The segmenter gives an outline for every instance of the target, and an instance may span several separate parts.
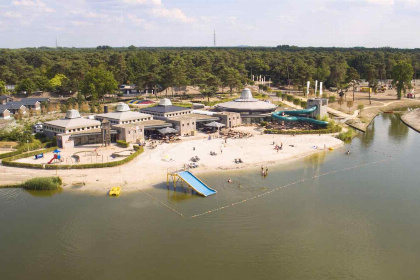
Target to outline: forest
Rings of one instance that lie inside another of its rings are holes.
[[[189,85],[198,86],[202,92],[211,92],[220,87],[228,88],[230,92],[246,83],[252,83],[251,77],[262,75],[271,80],[273,86],[296,85],[304,87],[307,81],[323,81],[326,87],[345,88],[351,81],[363,79],[375,87],[379,80],[393,79],[393,70],[396,65],[403,62],[411,68],[407,73],[416,79],[420,73],[420,49],[403,49],[381,48],[376,49],[356,48],[302,48],[290,46],[281,46],[269,48],[255,48],[251,47],[235,48],[139,48],[132,46],[125,48],[112,48],[105,45],[90,49],[60,48],[0,49],[0,91],[5,93],[4,84],[17,85],[16,91],[24,90],[30,93],[38,90],[66,94],[80,90],[85,95],[92,95],[96,98],[116,88],[118,84],[136,84],[141,88],[151,88],[161,91],[170,87],[177,88]],[[94,83],[98,80],[107,81],[106,86]]]

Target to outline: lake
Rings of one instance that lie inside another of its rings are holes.
[[[19,189],[0,189],[0,279],[245,279],[420,279],[420,171],[420,135],[403,124],[397,115],[384,114],[377,117],[364,134],[360,134],[349,144],[332,152],[321,153],[293,163],[271,167],[266,178],[261,178],[259,168],[255,170],[214,173],[199,176],[206,184],[217,190],[217,194],[206,198],[191,194],[182,188],[168,190],[165,183],[144,191],[124,193],[118,198],[66,190],[56,193],[27,191]],[[229,178],[233,180],[232,184],[226,183]]]

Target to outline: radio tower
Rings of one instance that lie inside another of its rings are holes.
[[[214,29],[214,47],[216,47],[216,33]]]

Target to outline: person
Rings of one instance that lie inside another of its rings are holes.
[[[266,167],[265,174],[267,177],[268,173],[268,167]]]
[[[228,183],[232,183],[232,181],[229,177],[228,182]]]
[[[195,147],[193,147],[193,151],[195,151]]]
[[[350,153],[349,149],[346,153],[348,156]]]

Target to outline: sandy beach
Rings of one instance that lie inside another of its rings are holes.
[[[191,163],[190,159],[197,155],[200,159],[197,163],[200,167],[192,169],[193,174],[235,169],[258,168],[262,165],[272,165],[285,164],[297,159],[300,159],[314,153],[325,151],[323,147],[339,147],[344,143],[331,135],[273,135],[267,134],[261,135],[260,131],[254,127],[243,127],[239,129],[252,133],[253,137],[240,139],[227,139],[226,144],[224,139],[219,138],[208,140],[208,136],[202,135],[190,140],[184,140],[180,143],[162,144],[154,149],[145,149],[144,153],[128,164],[112,168],[77,170],[41,170],[17,168],[1,166],[2,184],[8,184],[19,183],[32,177],[57,175],[62,177],[66,189],[75,184],[84,182],[84,186],[77,189],[83,191],[105,192],[113,186],[121,186],[124,191],[133,191],[147,188],[160,183],[166,182],[166,172],[182,168],[186,164]],[[277,153],[274,147],[273,142],[279,145],[283,144],[283,149]],[[238,164],[234,162],[235,158],[241,158],[243,162]],[[218,155],[210,155],[211,151]]]

